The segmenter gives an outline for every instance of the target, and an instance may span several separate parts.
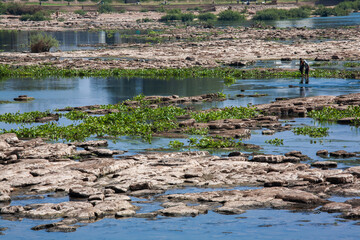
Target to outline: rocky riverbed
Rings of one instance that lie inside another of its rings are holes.
[[[342,218],[359,219],[359,201],[355,199],[342,203],[331,202],[326,199],[333,195],[352,196],[356,197],[360,195],[360,167],[354,167],[344,170],[328,168],[334,165],[324,164],[319,168],[301,163],[303,155],[298,152],[291,152],[285,155],[257,155],[250,157],[241,153],[223,157],[213,156],[206,152],[151,153],[111,158],[111,154],[120,154],[117,152],[99,153],[103,150],[96,148],[107,143],[94,141],[78,144],[49,144],[40,139],[28,140],[20,140],[13,134],[0,135],[2,149],[1,192],[2,207],[0,211],[3,218],[59,219],[60,221],[33,227],[33,230],[47,229],[49,231],[75,231],[81,222],[92,222],[107,217],[143,217],[154,218],[158,215],[169,216],[195,216],[213,210],[221,214],[240,214],[249,209],[262,208],[289,209],[313,209],[321,205],[321,211],[340,212]],[[12,199],[18,195],[37,195],[46,193],[69,197],[69,201],[54,204],[48,203],[20,206],[8,205]],[[258,186],[261,189],[249,190],[220,191],[189,194],[161,195],[167,190],[176,188],[191,187],[213,188],[239,186]],[[163,201],[162,209],[146,214],[136,214],[138,208],[131,198],[132,196],[143,198],[155,197],[155,201]],[[79,160],[69,159],[75,156],[82,156]],[[82,147],[88,150],[77,150],[76,146]]]
[[[355,157],[359,154],[341,150],[328,153],[327,149],[319,149],[317,155],[324,157],[324,161],[305,163],[309,158],[306,153],[294,150],[283,155],[234,152],[221,156],[214,156],[205,151],[191,151],[164,153],[151,152],[128,156],[123,155],[124,151],[107,149],[107,140],[67,143],[49,143],[41,139],[19,139],[14,133],[0,135],[0,162],[2,166],[0,173],[1,184],[0,188],[1,214],[3,218],[16,220],[21,218],[59,220],[51,223],[33,226],[32,230],[61,231],[65,232],[74,231],[84,223],[90,223],[105,218],[124,218],[135,217],[155,219],[159,216],[177,217],[182,216],[195,216],[212,211],[222,214],[241,214],[248,210],[263,208],[312,210],[316,209],[326,212],[339,212],[339,217],[356,221],[360,219],[359,199],[360,193],[360,166],[337,169],[336,157]],[[325,106],[344,107],[358,104],[359,93],[335,97],[331,96],[283,100],[267,105],[257,106],[264,111],[274,108],[297,108],[299,101],[305,109],[320,108]],[[271,128],[270,125],[279,125],[277,116],[260,116],[251,120],[240,122],[229,120],[210,123],[208,127],[215,126],[225,131],[246,128]],[[12,199],[38,197],[48,193],[48,198],[63,196],[70,200],[57,203],[43,203],[24,205],[11,205]],[[149,201],[162,202],[160,209],[147,213],[137,213],[139,207],[133,197],[149,199]],[[183,188],[188,187],[205,188],[203,193],[166,194],[167,190]],[[249,186],[255,189],[206,191],[206,188],[231,188],[236,186]],[[342,203],[330,201],[329,197],[337,195],[352,198]],[[281,116],[288,116],[290,111]],[[171,101],[171,97],[163,97]],[[275,113],[269,110],[268,114]]]
[[[59,22],[55,19],[43,22],[22,22],[13,17],[5,16],[0,20],[0,29],[33,30],[51,31],[82,30],[96,31],[100,30],[153,29],[160,30],[139,37],[157,39],[159,43],[153,44],[134,44],[102,45],[102,49],[90,50],[80,50],[63,52],[54,50],[49,53],[8,53],[4,52],[0,53],[0,63],[14,65],[37,65],[42,64],[70,68],[102,69],[115,68],[181,68],[198,66],[209,67],[215,67],[225,65],[243,65],[256,60],[281,59],[296,59],[303,58],[329,61],[330,60],[353,60],[357,62],[360,58],[359,27],[330,29],[308,29],[304,28],[276,29],[269,27],[249,27],[205,28],[201,26],[165,25],[157,20],[165,13],[151,12],[139,13],[129,12],[121,14],[102,14],[90,13],[85,17],[72,13],[61,13],[61,17],[70,21]],[[141,23],[135,21],[144,18],[151,18],[152,22]],[[90,27],[89,23],[97,25]]]

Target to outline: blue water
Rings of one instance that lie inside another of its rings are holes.
[[[13,112],[23,112],[61,108],[68,106],[80,106],[96,104],[113,104],[142,93],[146,95],[171,95],[190,96],[212,92],[223,92],[229,97],[226,101],[214,103],[205,103],[196,107],[200,108],[254,105],[274,101],[276,97],[296,97],[345,94],[357,92],[360,88],[360,81],[355,79],[339,79],[311,78],[307,88],[298,86],[299,79],[252,79],[238,80],[232,86],[225,86],[222,79],[188,79],[180,80],[174,79],[166,80],[133,78],[47,78],[43,79],[9,79],[0,81],[0,100],[11,100],[16,96],[25,94],[36,98],[33,102],[0,104],[0,113]],[[196,217],[168,218],[159,216],[155,219],[132,218],[128,219],[105,219],[79,227],[75,233],[49,233],[45,231],[31,231],[30,227],[51,222],[55,220],[42,220],[20,219],[10,221],[5,218],[0,219],[0,227],[8,227],[4,232],[6,239],[167,239],[271,239],[358,239],[359,226],[355,225],[356,221],[345,221],[336,217],[338,214],[319,213],[316,209],[305,212],[295,212],[283,210],[260,209],[250,210],[243,214],[230,216],[211,212]],[[324,124],[329,128],[329,136],[321,138],[315,143],[308,136],[296,135],[290,131],[280,132],[272,136],[262,136],[260,130],[252,131],[251,139],[244,139],[244,142],[262,146],[261,152],[269,154],[282,154],[294,150],[300,150],[311,158],[307,163],[324,159],[317,156],[316,151],[323,149],[334,151],[343,149],[349,151],[358,151],[360,139],[360,130],[354,127],[335,124]],[[170,141],[175,139],[163,138],[154,138],[151,145],[136,137],[122,137],[113,142],[109,140],[109,148],[129,151],[125,154],[135,154],[150,148],[167,148]],[[48,202],[56,203],[68,201],[68,197],[53,197],[41,194],[39,199],[15,199],[10,205],[23,205]],[[132,198],[133,203],[141,207],[138,212],[151,212],[161,208],[160,203],[151,200]],[[319,124],[308,118],[282,120],[283,124],[319,126]],[[165,194],[223,190],[225,189],[184,188],[168,190]],[[338,168],[360,165],[360,161],[356,157],[348,159],[326,159],[338,161]],[[284,146],[275,146],[265,143],[265,139],[284,138]],[[268,96],[256,98],[252,97],[238,98],[236,94],[255,94],[265,92]],[[0,129],[17,127],[17,125],[0,123]],[[348,199],[334,196],[329,200],[342,202]],[[230,151],[215,151],[215,155],[227,155]],[[239,186],[234,189],[243,190],[254,188],[243,186]],[[59,124],[69,124],[64,119]],[[177,139],[186,143],[187,139]]]
[[[46,33],[56,38],[59,42],[59,47],[49,49],[53,52],[58,50],[65,51],[95,49],[110,45],[114,45],[126,43],[151,43],[155,41],[147,38],[148,31],[144,30],[121,30],[111,33],[104,31],[70,31],[51,31]],[[38,32],[35,31],[0,31],[0,51],[13,52],[29,51],[30,37]]]
[[[295,27],[300,27],[315,28],[313,29],[320,28],[332,28],[348,26],[355,26],[360,25],[360,12],[356,12],[352,13],[347,16],[343,16],[321,17],[314,17],[302,19],[283,20],[273,21],[266,21],[266,24],[272,25],[276,27],[282,28]]]

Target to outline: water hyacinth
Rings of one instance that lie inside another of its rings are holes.
[[[233,82],[233,79],[262,78],[272,78],[276,77],[283,78],[296,78],[300,77],[299,71],[272,69],[252,69],[246,70],[227,67],[209,68],[198,67],[186,68],[149,69],[121,69],[117,68],[109,69],[85,69],[63,68],[59,68],[51,66],[22,66],[16,67],[8,65],[0,65],[0,78],[19,77],[47,77],[51,76],[60,77],[136,77],[165,79],[172,78],[193,78],[212,77],[221,78],[225,80],[225,83]],[[310,72],[311,77],[344,78],[360,78],[360,71],[333,70],[323,69],[315,69]]]
[[[329,128],[325,127],[316,127],[306,126],[304,127],[297,127],[292,130],[296,135],[307,135],[313,138],[325,137],[329,135],[329,131],[328,133]]]

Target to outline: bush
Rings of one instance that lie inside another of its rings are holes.
[[[50,35],[43,33],[38,33],[40,34],[32,35],[30,38],[30,48],[32,53],[49,52],[52,47],[57,47],[59,46],[59,42],[53,37]]]
[[[322,17],[326,17],[331,15],[335,15],[335,13],[334,9],[330,8],[327,8],[323,6],[319,6],[313,13],[315,15],[320,15]]]
[[[79,14],[79,15],[83,16],[87,13],[83,10],[82,9],[74,11],[75,14]]]
[[[181,10],[179,9],[172,9],[165,11],[169,14],[181,14]]]
[[[23,21],[42,21],[49,20],[48,13],[41,11],[37,12],[36,13],[31,15],[32,14],[25,14],[20,17],[20,20]]]
[[[198,19],[201,21],[215,21],[216,19],[216,15],[212,13],[203,13],[198,15]]]
[[[253,18],[253,20],[259,21],[270,20],[292,19],[295,18],[306,18],[310,16],[311,11],[309,8],[305,7],[300,7],[302,8],[294,8],[289,10],[279,9],[274,9],[274,8],[262,10],[257,12]]]
[[[238,12],[230,10],[226,10],[221,12],[220,12],[218,16],[219,17],[218,20],[221,21],[240,21],[245,20],[245,19],[244,15],[243,15]]]
[[[40,6],[31,6],[18,3],[7,3],[9,4],[4,4],[5,9],[6,7],[6,11],[8,14],[15,15],[32,14],[34,14],[39,11],[40,11]]]
[[[183,13],[185,14],[181,14],[180,17],[182,22],[189,22],[193,21],[193,20],[195,17],[195,15],[191,13]]]
[[[169,14],[162,16],[160,19],[161,22],[165,22],[177,20],[181,20],[181,16],[178,14]]]
[[[98,10],[99,13],[107,13],[114,12],[114,9],[111,5],[107,4],[104,4],[100,5],[100,6]]]
[[[76,0],[79,2],[86,2],[88,0]]]

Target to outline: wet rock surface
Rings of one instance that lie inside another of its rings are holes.
[[[20,140],[13,134],[2,134],[0,138],[2,149],[8,156],[17,155],[17,161],[8,162],[5,158],[0,175],[1,182],[0,199],[3,205],[0,210],[0,214],[20,218],[45,219],[59,219],[60,221],[43,225],[34,226],[32,230],[61,231],[75,231],[79,226],[74,224],[86,221],[96,221],[105,217],[117,218],[166,216],[171,217],[197,216],[212,211],[222,214],[240,214],[250,209],[262,208],[291,209],[295,208],[312,209],[322,205],[321,211],[334,212],[342,212],[344,218],[358,219],[358,204],[356,199],[343,204],[334,203],[326,199],[331,195],[352,196],[360,196],[359,167],[342,170],[338,169],[315,168],[300,162],[305,158],[301,152],[293,151],[283,155],[254,155],[251,159],[248,154],[234,152],[227,157],[212,156],[207,152],[149,153],[115,158],[95,156],[77,161],[68,158],[68,154],[76,154],[75,146],[89,147],[106,146],[105,140],[70,144],[49,144],[40,139]],[[33,195],[54,193],[68,196],[71,201],[56,203],[44,203],[21,206],[9,205],[9,202],[20,194]],[[186,187],[229,187],[241,185],[258,187],[260,189],[223,191],[164,195],[167,190]],[[163,201],[162,209],[143,215],[135,213],[139,209],[129,196],[148,198],[156,197],[153,201]]]

